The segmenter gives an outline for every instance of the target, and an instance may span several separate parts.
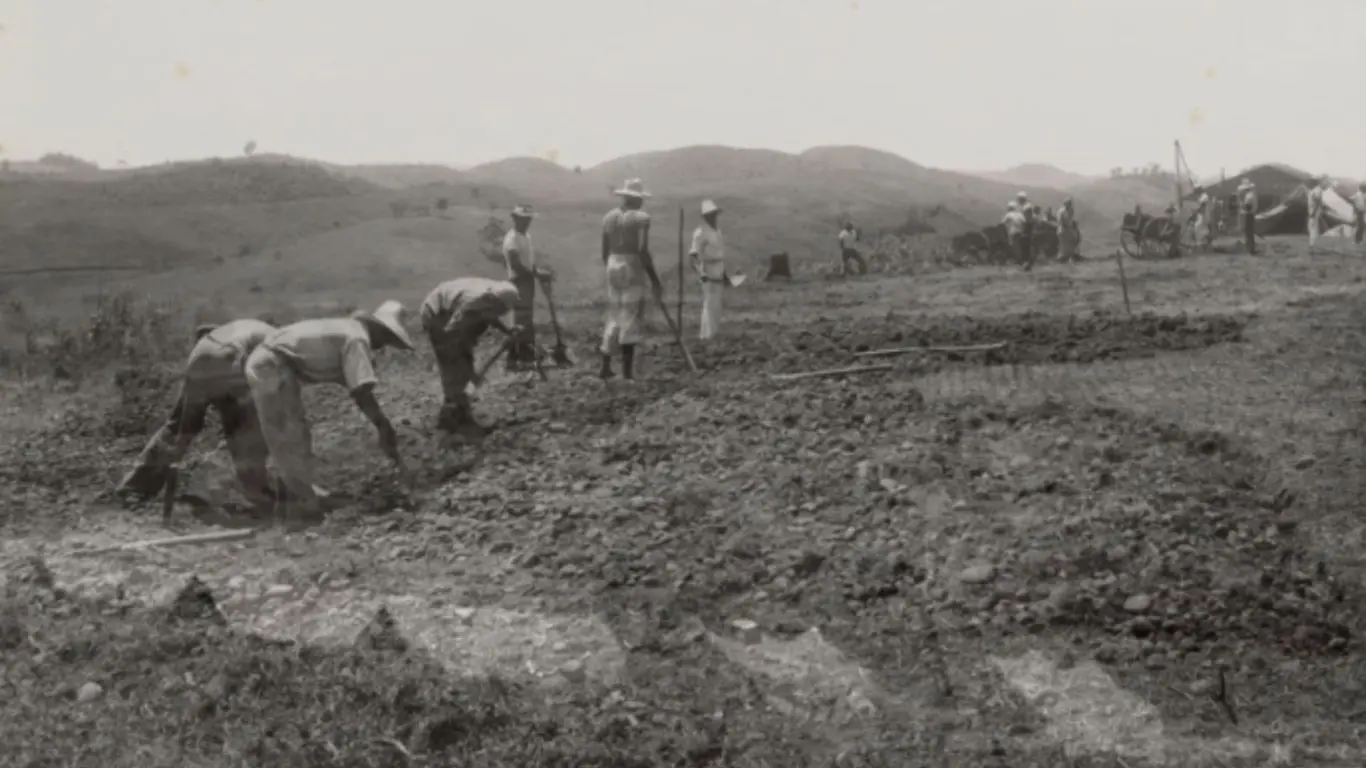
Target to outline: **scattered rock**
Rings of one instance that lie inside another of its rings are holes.
[[[1135,594],[1126,599],[1123,607],[1127,612],[1137,614],[1148,612],[1153,600],[1146,594]]]
[[[84,703],[91,702],[101,697],[104,692],[103,686],[93,681],[88,681],[80,686],[76,693],[77,701]]]
[[[174,623],[202,621],[207,621],[224,627],[227,623],[226,616],[222,613],[212,592],[206,584],[193,574],[183,588],[179,591],[169,607],[167,615],[169,620]]]
[[[1295,461],[1294,466],[1296,470],[1305,470],[1311,468],[1316,462],[1316,457],[1312,455],[1304,455]]]
[[[959,580],[968,584],[984,584],[995,578],[996,574],[996,569],[994,565],[985,563],[970,566],[966,568],[959,573]]]
[[[391,613],[386,606],[380,606],[372,619],[362,630],[356,638],[355,647],[368,650],[383,650],[404,653],[409,649],[410,645],[407,639],[403,637],[398,628],[397,623]]]
[[[570,661],[560,666],[558,670],[559,674],[567,681],[573,683],[582,683],[586,678],[586,670],[584,665],[578,661]]]
[[[763,637],[762,630],[756,622],[748,619],[735,619],[729,623],[735,631],[739,639],[744,643],[748,645],[755,645],[762,641]]]

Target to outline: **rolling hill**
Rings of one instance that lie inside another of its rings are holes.
[[[554,258],[566,288],[598,283],[598,222],[614,201],[609,192],[625,178],[639,176],[655,194],[648,208],[656,217],[654,248],[670,264],[677,249],[678,209],[685,210],[685,236],[696,225],[699,200],[712,197],[724,207],[729,249],[742,269],[757,270],[771,253],[788,252],[798,265],[832,260],[834,235],[843,217],[851,216],[870,240],[882,232],[934,231],[948,236],[996,221],[1019,185],[926,167],[891,153],[853,146],[819,146],[798,154],[761,149],[696,146],[622,157],[585,169],[570,170],[539,158],[510,158],[457,171],[437,166],[341,166],[277,154],[103,172],[92,181],[12,174],[0,180],[0,272],[85,268],[139,270],[148,273],[115,280],[120,284],[155,294],[182,293],[187,284],[222,301],[256,303],[281,294],[319,297],[410,286],[418,292],[451,275],[482,272],[488,266],[478,252],[477,232],[491,214],[501,216],[516,202],[529,202],[543,211],[534,231],[538,249]],[[1112,232],[1118,215],[1133,208],[1128,197],[1118,192],[1077,197],[1082,229]],[[4,277],[9,287],[25,293],[39,283],[85,290],[91,279],[63,272],[61,278]],[[1067,194],[1060,190],[1023,185],[1039,205],[1058,206]],[[110,274],[95,278],[107,287]]]
[[[1049,164],[1037,163],[1029,163],[1015,166],[1004,171],[968,172],[973,175],[1011,185],[1029,187],[1042,187],[1061,190],[1066,190],[1096,182],[1098,178],[1066,171]]]

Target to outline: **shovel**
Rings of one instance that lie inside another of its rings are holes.
[[[683,353],[686,362],[691,372],[695,374],[700,372],[693,358],[684,341],[681,330],[675,322],[663,300],[662,296],[656,295],[658,305],[668,325],[673,332],[679,346]]]
[[[542,287],[549,309],[553,329],[556,336],[556,344],[552,353],[552,359],[559,367],[571,367],[575,364],[568,355],[567,350],[562,338],[561,328],[558,322],[555,304],[549,292]]]
[[[476,380],[482,383],[486,374],[492,367],[511,347],[514,342],[512,338],[508,337],[495,353],[476,371]]]

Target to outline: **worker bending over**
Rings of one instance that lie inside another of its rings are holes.
[[[520,326],[508,328],[501,319],[523,296],[516,285],[510,282],[471,277],[447,281],[436,287],[426,298],[420,309],[422,327],[427,334],[437,360],[443,394],[443,404],[438,415],[438,429],[472,439],[482,438],[487,431],[474,420],[466,388],[472,381],[478,385],[473,354],[480,338],[491,325],[507,336],[509,345],[516,344],[522,330]]]
[[[267,450],[244,370],[245,361],[252,351],[277,329],[259,320],[243,319],[217,326],[205,325],[196,329],[195,341],[184,370],[180,392],[170,415],[144,448],[135,467],[120,481],[115,491],[120,497],[139,496],[150,498],[161,492],[167,483],[174,465],[182,459],[194,439],[203,430],[209,408],[217,411],[242,493],[252,504],[268,508],[275,500],[267,468]]]
[[[260,419],[267,447],[284,482],[295,517],[306,518],[322,515],[314,482],[316,472],[310,427],[303,407],[302,386],[306,384],[335,384],[345,386],[358,407],[377,429],[382,450],[396,464],[406,486],[411,487],[411,479],[397,448],[397,434],[375,398],[374,389],[378,382],[374,361],[375,352],[390,346],[412,352],[413,344],[402,324],[403,306],[397,301],[386,301],[373,313],[357,313],[349,317],[304,320],[277,330],[258,345],[246,360],[246,376]]]

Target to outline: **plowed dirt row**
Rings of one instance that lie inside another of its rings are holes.
[[[66,640],[23,639],[13,647],[71,661],[49,673],[37,662],[25,666],[18,685],[75,687],[82,674],[130,691],[127,706],[90,710],[86,724],[102,733],[140,733],[167,749],[205,740],[263,760],[407,759],[375,740],[390,737],[432,755],[472,749],[488,764],[622,764],[709,763],[811,765],[836,758],[897,766],[946,757],[959,765],[1051,765],[1049,707],[1027,705],[992,658],[1018,659],[1041,648],[1058,661],[1097,659],[1167,720],[1172,745],[1227,736],[1253,745],[1232,756],[1250,765],[1272,747],[1253,733],[1289,736],[1281,723],[1311,722],[1322,743],[1361,748],[1352,724],[1323,725],[1322,712],[1350,711],[1362,676],[1354,586],[1341,584],[1300,539],[1278,488],[1263,487],[1264,459],[1229,435],[1190,432],[1123,411],[1059,402],[1010,409],[984,400],[926,402],[907,376],[763,385],[725,379],[673,383],[661,377],[676,351],[661,347],[648,364],[662,379],[604,386],[575,371],[528,392],[507,381],[493,385],[475,408],[505,425],[478,450],[441,450],[428,430],[438,397],[432,375],[400,361],[383,374],[385,407],[406,424],[406,450],[421,470],[419,498],[401,498],[389,486],[369,428],[342,397],[316,392],[310,404],[327,483],[353,502],[310,536],[279,537],[144,569],[163,600],[192,572],[204,577],[229,615],[275,599],[264,623],[307,630],[309,602],[351,627],[387,601],[410,640],[465,632],[469,642],[416,642],[434,656],[500,658],[506,677],[558,685],[503,693],[453,692],[422,681],[425,667],[378,652],[324,658],[287,650],[244,650],[245,641],[205,629],[156,640],[71,608]],[[33,460],[70,443],[31,443],[20,467],[55,520],[75,514],[144,437],[116,420],[142,402],[133,397],[97,423],[103,451],[83,437],[64,465]],[[1015,322],[1022,363],[1120,349],[1132,355],[1237,339],[1234,321],[1112,322],[1107,343],[1067,330],[1067,322],[1038,319]],[[753,620],[775,642],[817,637],[865,673],[870,684],[834,694],[767,677],[737,619]],[[995,342],[999,326],[945,323],[898,331],[817,328],[768,347],[830,339],[829,359],[878,342]],[[149,673],[161,653],[201,682],[157,700],[167,674],[136,682],[122,662]],[[73,737],[66,722],[36,727],[28,710],[12,719],[29,731],[5,735],[32,745]],[[357,708],[331,726],[283,714],[314,700],[319,708]],[[1210,696],[1220,667],[1234,692],[1237,727]],[[27,599],[16,637],[34,638],[49,610]],[[52,555],[52,570],[76,580],[109,572]],[[222,473],[222,459],[209,451],[195,469],[201,487]],[[82,646],[80,631],[126,634]],[[138,713],[150,701],[178,730]],[[353,681],[324,694],[324,680],[340,675]],[[1125,760],[1171,761],[1162,751]],[[759,367],[783,370],[776,352]],[[444,618],[432,627],[414,623],[422,615]],[[1299,743],[1301,758],[1323,745]],[[292,725],[271,733],[269,717]],[[362,694],[367,679],[383,694]]]

